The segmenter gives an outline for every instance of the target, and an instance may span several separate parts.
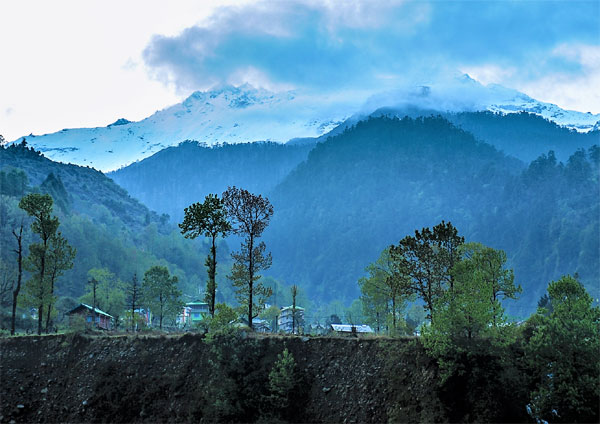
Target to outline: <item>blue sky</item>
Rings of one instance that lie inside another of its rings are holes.
[[[520,90],[535,98],[580,111],[600,112],[600,1],[382,1],[368,0],[327,1],[179,0],[173,3],[156,0],[91,0],[84,2],[75,0],[0,2],[0,16],[5,17],[0,33],[0,51],[4,65],[0,82],[0,132],[9,140],[32,132],[38,134],[74,127],[107,125],[121,116],[136,121],[187,96],[191,91],[208,89],[216,85],[249,83],[273,90],[294,89],[310,93],[333,93],[342,98],[347,93],[379,92],[409,86],[433,84],[467,73],[484,84],[495,83]]]

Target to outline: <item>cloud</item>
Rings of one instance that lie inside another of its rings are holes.
[[[384,89],[406,84],[426,84],[464,69],[475,69],[493,83],[516,79],[524,84],[554,75],[585,77],[593,69],[585,62],[598,46],[598,29],[600,22],[600,1],[571,2],[527,1],[518,0],[487,2],[414,1],[372,2],[355,0],[344,2],[309,1],[266,2],[240,7],[221,8],[201,25],[188,28],[176,36],[155,35],[144,51],[143,58],[154,77],[176,86],[181,90],[206,89],[218,84],[247,82],[262,87],[295,87],[318,91],[349,89]],[[592,50],[571,52],[569,46],[587,46]]]

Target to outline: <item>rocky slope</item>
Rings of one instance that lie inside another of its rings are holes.
[[[476,349],[460,362],[459,372],[442,382],[437,363],[428,357],[418,341],[413,339],[271,336],[242,332],[219,333],[206,337],[197,334],[129,336],[71,335],[0,338],[0,422],[310,422],[524,422],[528,419],[524,407],[529,389],[517,369],[522,356],[518,349],[503,359]],[[274,379],[272,373],[285,348],[294,357],[293,386],[285,386],[285,378]]]

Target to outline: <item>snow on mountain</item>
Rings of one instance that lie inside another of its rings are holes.
[[[111,171],[149,156],[167,147],[175,145],[190,138],[211,145],[218,143],[234,143],[260,141],[273,141],[284,142],[295,137],[317,137],[329,131],[349,116],[355,110],[332,101],[315,102],[292,91],[277,93],[255,88],[247,84],[239,87],[225,86],[220,89],[206,92],[195,92],[182,102],[162,110],[139,122],[131,122],[122,118],[105,127],[70,129],[64,129],[55,133],[38,136],[31,135],[27,137],[27,142],[52,160],[91,166],[105,172]]]
[[[377,94],[368,99],[359,115],[365,116],[375,110],[383,108],[390,108],[400,110],[412,110],[416,108],[428,111],[451,112],[474,111],[481,111],[486,110],[503,113],[515,113],[523,111],[539,115],[562,126],[582,132],[587,132],[600,128],[600,114],[586,113],[563,109],[554,104],[538,101],[521,92],[495,84],[483,85],[466,74],[459,77],[429,85],[413,86]]]
[[[600,128],[600,114],[594,114],[565,110],[553,104],[538,101],[518,91],[497,85],[483,85],[466,75],[440,83],[394,90],[372,96],[359,108],[361,100],[355,94],[351,102],[343,94],[335,98],[322,95],[317,96],[290,91],[275,93],[246,84],[238,87],[228,86],[205,92],[195,92],[182,102],[162,110],[139,122],[132,122],[122,118],[105,127],[65,129],[55,133],[38,136],[27,136],[27,142],[52,160],[91,166],[105,172],[111,171],[143,159],[163,149],[189,139],[208,144],[265,141],[285,142],[289,140],[321,136],[349,118],[346,124],[362,119],[374,111],[385,107],[399,110],[420,109],[427,111],[449,112],[487,110],[505,113],[524,111],[538,114],[561,125],[584,132]]]

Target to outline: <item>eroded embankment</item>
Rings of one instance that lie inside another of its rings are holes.
[[[1,379],[0,422],[142,422],[253,421],[268,417],[300,422],[388,422],[390,394],[385,364],[394,347],[408,345],[406,340],[289,337],[266,337],[238,335],[208,342],[202,336],[189,334],[181,336],[116,337],[71,335],[9,338],[0,340],[1,355],[0,372]],[[296,386],[290,394],[289,407],[269,397],[269,373],[278,356],[287,347],[296,360]],[[406,388],[409,401],[426,395],[434,379],[433,367],[409,363],[415,359],[411,355],[398,363],[399,373],[409,369]],[[419,408],[416,399],[409,408]]]

